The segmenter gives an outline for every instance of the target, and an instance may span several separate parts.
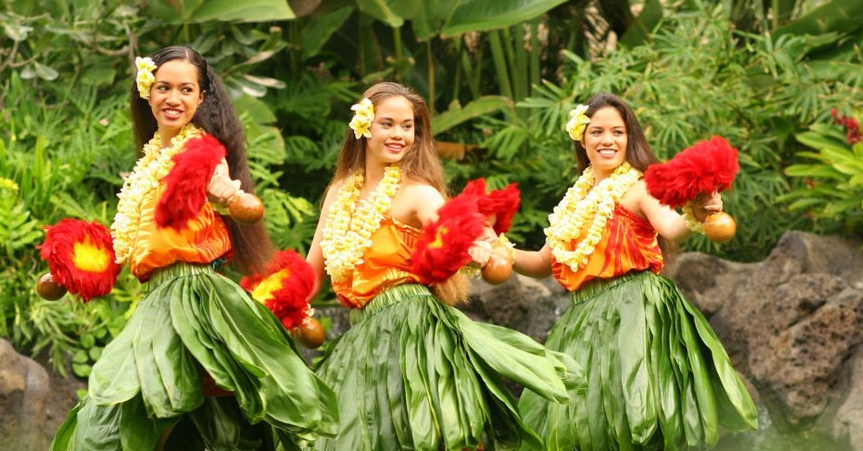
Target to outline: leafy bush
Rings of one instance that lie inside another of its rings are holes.
[[[479,122],[471,132],[482,136],[484,153],[471,156],[459,175],[467,178],[491,173],[529,188],[513,228],[525,236],[526,247],[536,248],[544,242],[541,228],[546,222],[545,216],[575,178],[572,144],[563,130],[570,109],[597,92],[614,92],[632,105],[656,154],[664,160],[699,140],[718,134],[740,150],[741,170],[731,190],[724,193],[725,208],[739,220],[737,237],[722,247],[699,236],[686,243],[687,249],[706,251],[740,261],[762,260],[785,230],[796,228],[811,229],[808,218],[790,214],[778,200],[792,188],[793,182],[783,172],[800,147],[791,137],[807,128],[831,104],[863,105],[860,74],[844,72],[830,74],[817,70],[801,57],[820,42],[811,38],[786,35],[779,39],[736,32],[726,19],[706,17],[679,17],[663,21],[649,45],[617,49],[591,61],[564,51],[568,62],[561,70],[562,78],[534,87],[534,94],[517,105],[530,113],[521,117],[489,118]]]
[[[795,135],[798,141],[815,150],[800,152],[796,156],[816,161],[809,163],[800,163],[789,166],[785,171],[787,175],[801,179],[806,183],[786,195],[780,197],[780,201],[790,202],[789,208],[793,211],[802,211],[810,215],[819,231],[826,233],[860,234],[863,229],[863,140],[861,140],[859,122],[855,119],[843,118],[847,123],[844,131],[836,124],[817,123],[812,125],[809,131]],[[837,122],[843,122],[834,113]]]
[[[35,282],[47,269],[35,250],[44,235],[38,227],[56,222],[63,217],[74,217],[111,224],[123,175],[133,167],[138,149],[134,149],[128,110],[128,96],[132,81],[132,57],[155,50],[162,42],[188,42],[205,53],[235,97],[247,128],[252,169],[268,209],[267,222],[278,244],[292,246],[309,241],[313,230],[304,219],[314,213],[309,201],[280,190],[279,167],[286,158],[285,146],[268,105],[253,97],[284,85],[279,81],[251,73],[285,45],[276,26],[216,22],[179,27],[148,21],[137,7],[118,0],[48,4],[45,11],[21,1],[14,5],[17,12],[0,13],[6,33],[0,36],[0,180],[5,190],[0,203],[0,235],[4,234],[0,291],[0,336],[9,338],[17,349],[32,354],[47,352],[56,368],[63,372],[70,356],[72,369],[77,376],[85,377],[104,346],[117,334],[142,295],[145,287],[126,271],[122,273],[111,295],[84,305],[68,296],[59,302],[44,301],[34,293]],[[137,49],[137,42],[146,43],[146,49]]]

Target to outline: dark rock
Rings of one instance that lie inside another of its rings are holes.
[[[46,408],[50,395],[50,381],[47,371],[36,362],[18,354],[7,340],[0,340],[0,449],[19,450],[46,450],[53,432],[46,429]]]

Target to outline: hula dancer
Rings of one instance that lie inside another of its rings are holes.
[[[458,269],[471,262],[468,252],[482,232],[485,217],[478,211],[475,196],[457,196],[447,202],[442,167],[434,150],[429,112],[423,99],[405,86],[389,82],[373,85],[353,108],[354,112],[333,179],[326,193],[319,224],[307,258],[321,281],[328,275],[339,301],[350,309],[352,328],[333,343],[317,372],[336,391],[341,417],[337,438],[316,441],[316,450],[475,449],[481,445],[515,447],[527,442],[540,443],[534,433],[523,424],[503,377],[520,383],[550,399],[564,400],[568,397],[562,377],[571,381],[579,373],[570,359],[549,352],[528,337],[508,329],[472,321],[451,305],[465,300],[468,288]]]
[[[714,190],[698,196],[685,207],[683,216],[651,195],[642,175],[656,159],[631,108],[615,95],[599,94],[573,111],[567,129],[574,142],[581,175],[549,217],[546,245],[538,252],[516,250],[514,269],[521,274],[539,278],[553,275],[572,295],[572,304],[551,330],[545,346],[572,356],[585,370],[587,391],[571,391],[570,404],[554,404],[526,391],[518,405],[525,419],[546,441],[545,448],[557,450],[656,449],[705,448],[717,443],[720,425],[733,430],[756,428],[757,416],[753,402],[713,330],[702,314],[685,300],[674,283],[658,274],[663,266],[662,241],[681,241],[691,236],[710,213],[722,211],[721,196]]]
[[[200,54],[189,48],[171,45],[137,61],[137,79],[132,91],[131,108],[136,137],[144,152],[123,186],[111,231],[117,263],[127,264],[131,272],[147,285],[147,292],[122,331],[105,349],[89,376],[88,395],[71,411],[54,440],[52,449],[103,450],[132,449],[296,449],[313,441],[319,435],[334,435],[338,423],[334,393],[308,368],[285,328],[267,308],[250,298],[240,286],[215,271],[230,255],[244,273],[261,270],[274,251],[261,221],[261,203],[247,193],[252,191],[241,124],[218,77]],[[231,213],[231,217],[219,215],[217,209]]]

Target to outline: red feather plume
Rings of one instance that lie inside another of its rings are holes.
[[[89,302],[92,298],[104,296],[110,293],[121,269],[120,265],[115,262],[116,257],[110,232],[105,226],[95,221],[89,223],[84,220],[65,218],[52,226],[45,226],[46,234],[43,244],[37,247],[40,251],[40,257],[48,263],[49,269],[55,281],[67,289],[70,293],[78,295],[84,302]]]
[[[175,155],[172,159],[174,163],[173,167],[165,178],[166,188],[156,208],[155,215],[156,224],[160,227],[171,227],[178,229],[185,227],[188,221],[196,217],[202,207],[207,201],[206,188],[216,168],[226,153],[224,146],[214,137],[209,134],[186,141],[185,150]]]
[[[478,178],[468,182],[461,194],[475,196],[478,198],[477,202],[478,210],[482,215],[487,216],[496,215],[496,221],[493,227],[496,234],[506,233],[511,227],[512,219],[520,206],[520,191],[517,187],[517,183],[512,183],[502,189],[494,190],[490,192],[486,193],[486,183],[484,178]]]
[[[468,251],[473,242],[482,234],[485,218],[477,209],[477,196],[463,193],[449,200],[438,212],[438,219],[423,228],[412,257],[412,272],[420,276],[423,283],[434,284],[443,282],[453,275],[462,267],[471,261]]]
[[[291,250],[277,252],[266,268],[264,274],[257,274],[242,278],[239,284],[249,292],[255,300],[264,304],[278,318],[285,328],[289,330],[298,326],[309,315],[310,309],[307,301],[313,290],[315,281],[315,274],[313,268],[296,252]]]
[[[644,175],[647,191],[661,203],[673,207],[680,207],[686,204],[702,193],[707,193],[729,189],[739,168],[737,159],[738,153],[724,138],[715,135],[709,140],[700,141],[679,153],[666,163],[650,165]]]

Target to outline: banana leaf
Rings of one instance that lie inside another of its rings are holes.
[[[259,22],[295,19],[295,15],[286,1],[282,0],[245,0],[241,1],[231,0],[155,0],[149,3],[148,12],[155,17],[165,20],[171,23],[199,23],[208,21]]]

